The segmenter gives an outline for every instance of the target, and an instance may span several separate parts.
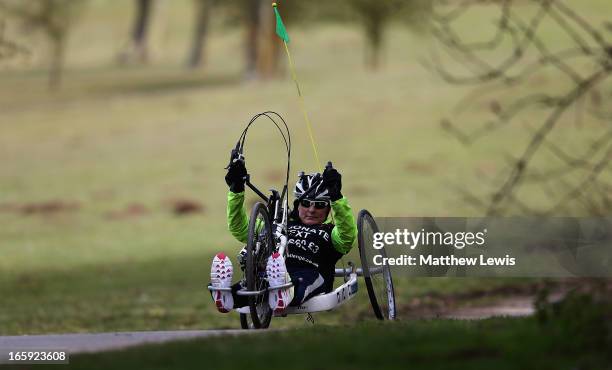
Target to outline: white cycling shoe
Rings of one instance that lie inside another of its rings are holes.
[[[293,287],[289,287],[274,289],[291,282],[289,274],[287,272],[285,262],[283,256],[276,252],[269,257],[266,268],[266,274],[270,289],[269,292],[269,304],[271,309],[276,313],[282,313],[292,300],[293,296]]]
[[[211,284],[212,288],[230,288],[232,283],[233,267],[230,259],[222,251],[214,257],[211,268]],[[213,299],[219,312],[226,313],[230,311],[233,307],[233,297],[230,290],[212,290]]]

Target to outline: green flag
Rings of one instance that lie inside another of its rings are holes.
[[[284,42],[289,43],[290,41],[289,37],[280,15],[277,9],[276,3],[274,3],[273,6],[276,17],[276,33]]]

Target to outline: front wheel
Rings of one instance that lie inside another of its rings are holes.
[[[379,232],[378,227],[373,217],[366,209],[360,211],[357,220],[359,253],[362,265],[363,274],[371,305],[375,316],[380,320],[388,319],[393,321],[396,317],[396,311],[394,287],[391,272],[388,265],[378,266],[373,264],[373,257],[378,254],[386,258],[386,253],[384,248],[377,250],[373,248],[373,238],[375,233]]]
[[[246,314],[240,313],[240,318],[241,328],[249,330],[250,329],[256,329],[251,318],[251,316],[250,314]]]
[[[268,285],[266,278],[266,266],[268,259],[274,250],[274,244],[270,220],[266,206],[259,202],[253,207],[249,223],[248,233],[245,276],[248,291],[264,291],[262,294],[249,296],[248,299],[250,311],[250,324],[246,318],[241,318],[241,325],[257,329],[262,328],[267,328],[270,323],[272,315],[272,311],[268,303],[268,295],[267,291]]]

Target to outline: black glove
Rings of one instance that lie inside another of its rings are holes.
[[[245,165],[244,158],[240,156],[236,150],[232,150],[229,166],[227,167],[228,171],[225,177],[225,180],[230,190],[234,193],[242,193],[245,189],[245,176],[247,175],[247,171]]]
[[[326,167],[323,173],[323,186],[327,188],[330,199],[332,202],[342,198],[341,190],[342,186],[341,179],[341,174],[337,170],[332,167]]]

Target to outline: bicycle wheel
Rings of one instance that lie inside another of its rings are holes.
[[[251,315],[250,314],[246,314],[240,313],[240,318],[241,328],[244,329],[255,329],[255,328],[251,319]]]
[[[266,270],[267,260],[274,250],[274,246],[270,220],[266,206],[258,201],[253,208],[251,214],[248,231],[246,262],[246,277],[247,289],[250,291],[258,291],[267,289]],[[272,316],[272,311],[269,306],[268,301],[268,296],[267,291],[263,294],[248,297],[251,319],[253,327],[257,329],[268,327]]]
[[[376,317],[381,320],[387,319],[391,320],[395,319],[396,315],[395,297],[391,271],[387,265],[379,266],[374,265],[373,261],[373,257],[380,254],[383,257],[387,257],[384,248],[377,250],[373,248],[373,234],[379,231],[372,215],[365,209],[360,211],[357,222],[358,232],[358,244],[364,279],[373,311]]]

